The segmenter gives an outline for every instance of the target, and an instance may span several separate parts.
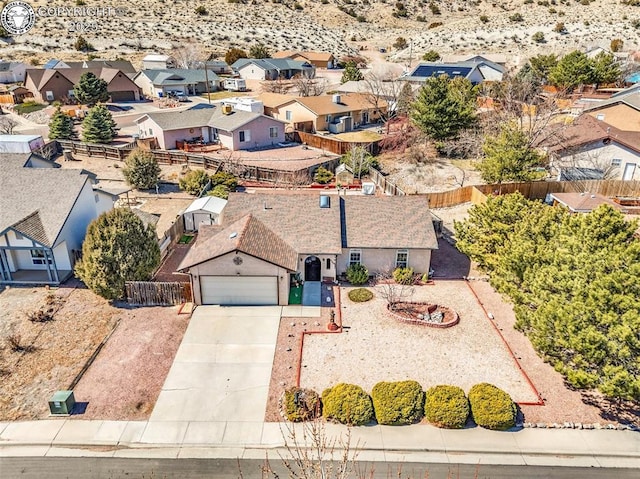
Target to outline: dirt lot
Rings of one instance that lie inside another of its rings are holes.
[[[48,416],[47,400],[57,390],[66,390],[97,347],[111,330],[122,312],[87,290],[70,287],[48,290],[44,288],[19,288],[11,287],[0,292],[0,338],[3,375],[0,386],[0,420],[36,419]],[[56,310],[52,322],[34,323],[27,319],[27,314],[45,305],[48,294],[52,295],[49,301]],[[9,342],[11,336],[18,339],[24,351],[13,351]]]

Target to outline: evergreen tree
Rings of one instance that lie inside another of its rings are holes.
[[[93,72],[88,72],[83,74],[82,75],[78,83],[74,86],[74,93],[75,97],[80,103],[85,104],[91,107],[100,102],[106,102],[110,96],[107,90],[108,86],[106,81],[97,77]]]
[[[558,65],[558,57],[554,54],[540,54],[529,59],[529,61],[521,71],[518,76],[525,80],[529,80],[539,84],[546,84],[548,81],[550,73]]]
[[[49,123],[49,139],[54,140],[54,139],[69,140],[75,138],[75,135],[73,119],[68,115],[62,112],[60,107],[57,107]]]
[[[82,249],[82,259],[76,263],[75,274],[93,291],[107,300],[115,300],[124,297],[126,281],[146,281],[151,279],[153,273],[160,263],[160,252],[155,227],[147,226],[128,208],[116,208],[101,215],[89,225]]]
[[[514,123],[502,124],[499,135],[487,137],[483,145],[483,151],[485,156],[477,166],[483,181],[492,184],[498,184],[508,181],[529,181],[540,179],[540,173],[534,170],[534,167],[541,167],[544,162],[545,157],[531,146],[531,142],[526,133]]]
[[[413,90],[409,82],[405,82],[398,96],[396,107],[396,115],[404,117],[408,116],[411,111],[413,100],[414,102],[414,95]]]
[[[557,65],[553,68],[549,74],[549,80],[552,85],[568,90],[572,90],[580,85],[593,83],[594,79],[593,74],[593,66],[591,60],[582,52],[576,50],[566,55],[560,59]]]
[[[204,170],[192,170],[187,172],[183,177],[179,179],[179,187],[184,191],[190,194],[195,195],[201,194],[200,193],[210,180],[209,176],[207,174]]]
[[[87,143],[110,143],[116,135],[116,124],[107,108],[103,105],[97,105],[91,109],[85,118],[82,125],[83,127],[82,133],[83,141]]]
[[[250,47],[249,54],[249,58],[260,59],[271,58],[271,54],[266,46],[262,44],[258,44]]]
[[[456,137],[461,130],[468,128],[476,122],[476,90],[468,79],[459,77],[452,79],[445,75],[429,77],[419,92],[416,100],[413,104],[411,117],[415,124],[430,138],[437,141]]]
[[[600,51],[592,61],[593,75],[593,82],[600,84],[609,84],[618,82],[622,77],[622,73],[620,67],[613,54],[608,54]]]
[[[128,184],[138,189],[149,189],[155,187],[158,183],[161,171],[160,167],[154,156],[150,152],[139,149],[134,149],[128,156],[125,161],[125,168],[121,169]]]
[[[422,60],[428,62],[436,62],[440,60],[441,58],[440,54],[436,51],[434,50],[430,50],[426,52],[422,55]]]
[[[345,83],[349,81],[360,81],[364,79],[364,76],[361,71],[357,66],[355,62],[349,61],[345,66],[341,80],[341,83]]]

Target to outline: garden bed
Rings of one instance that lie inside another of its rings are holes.
[[[459,323],[459,315],[454,311],[447,307],[435,304],[423,302],[402,302],[400,303],[395,303],[392,309],[388,304],[387,308],[389,313],[396,319],[406,323],[438,328],[446,328],[451,327]]]

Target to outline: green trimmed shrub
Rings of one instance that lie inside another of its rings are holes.
[[[361,387],[352,384],[340,383],[332,388],[328,388],[322,393],[323,415],[325,418],[334,420],[341,423],[355,426],[362,425],[369,423],[373,417],[373,407],[371,398]]]
[[[398,284],[409,285],[413,284],[414,280],[414,272],[413,268],[396,268],[393,272],[393,278]]]
[[[346,275],[347,279],[351,284],[356,285],[360,285],[365,283],[369,280],[369,275],[368,271],[364,265],[360,264],[352,264],[347,268]]]
[[[374,295],[371,291],[365,288],[357,288],[349,291],[348,296],[351,301],[356,302],[364,302],[368,301],[372,299]]]
[[[179,179],[179,185],[180,189],[190,194],[195,195],[199,194],[205,186],[209,181],[209,177],[205,171],[201,170],[189,170],[183,177]]]
[[[473,386],[469,392],[469,400],[472,414],[476,424],[487,429],[498,430],[506,430],[515,426],[517,408],[511,397],[506,392],[495,386],[487,383],[481,383]]]
[[[288,388],[284,393],[283,406],[285,417],[292,422],[300,422],[314,419],[320,415],[321,411],[320,396],[314,390],[296,387]]]
[[[400,425],[411,424],[419,421],[423,418],[425,394],[418,382],[410,380],[405,381],[393,382],[379,382],[373,387],[371,395],[376,419],[379,424],[392,425]]]
[[[439,385],[431,388],[426,392],[425,411],[425,416],[429,422],[438,427],[454,429],[464,428],[470,412],[469,402],[463,390],[457,386],[445,385]]]

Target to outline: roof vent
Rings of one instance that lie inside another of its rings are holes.
[[[237,232],[233,232],[229,235],[229,239],[232,239],[237,237]]]
[[[319,200],[320,198],[320,208],[330,208],[330,197],[325,195],[320,195]]]

